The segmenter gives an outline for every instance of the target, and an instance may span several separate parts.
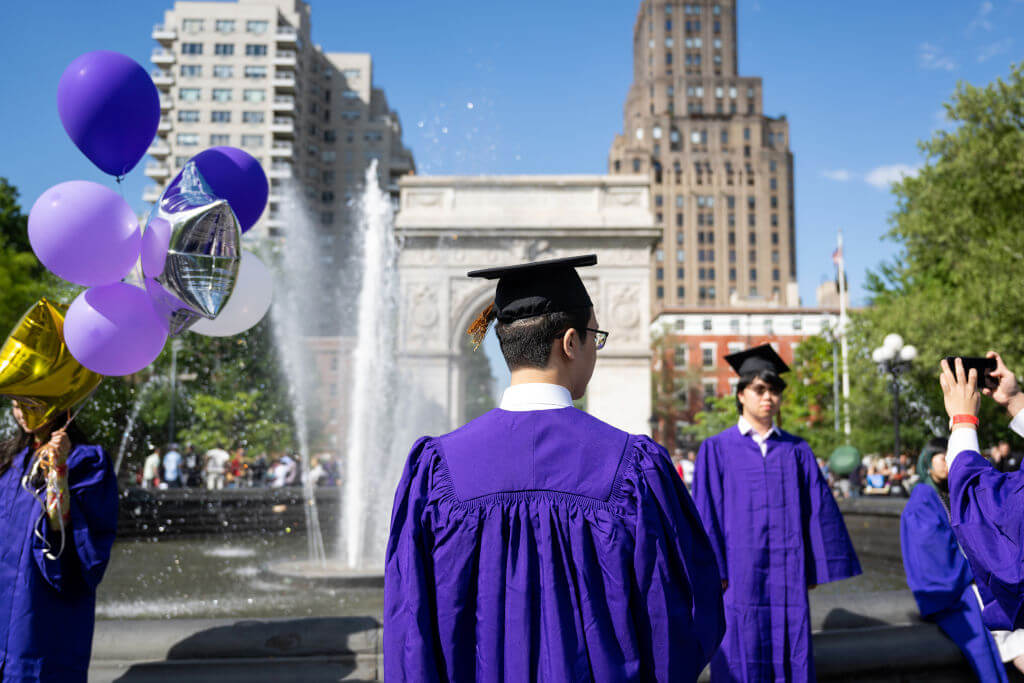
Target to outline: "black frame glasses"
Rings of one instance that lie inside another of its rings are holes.
[[[593,332],[595,336],[596,349],[601,350],[605,345],[609,336],[609,332],[593,328],[585,328],[586,331]]]

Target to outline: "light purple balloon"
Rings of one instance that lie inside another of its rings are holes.
[[[163,272],[171,238],[171,223],[165,219],[160,217],[154,217],[147,225],[142,237],[141,257],[143,273],[147,276],[155,278],[160,276]]]
[[[64,337],[71,355],[88,369],[106,376],[121,376],[136,373],[148,366],[160,355],[168,336],[168,329],[153,308],[145,291],[124,282],[86,289],[70,305],[64,323]]]
[[[141,247],[141,233],[137,219],[130,206],[113,190],[89,181],[69,181],[51,187],[40,196],[31,209],[28,222],[28,235],[34,253],[46,267],[60,277],[76,284],[89,287],[114,283],[126,277],[138,260]]]

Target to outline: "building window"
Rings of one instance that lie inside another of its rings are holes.
[[[729,271],[729,279],[731,282],[735,282],[737,278],[737,272],[735,268],[730,268]],[[734,254],[734,252],[731,253]]]
[[[246,44],[246,56],[266,56],[267,52],[267,45],[263,44]]]
[[[197,88],[181,88],[179,91],[179,100],[184,101],[197,101],[200,99],[201,89]]]
[[[181,65],[180,70],[180,76],[188,78],[201,77],[202,65]]]
[[[770,179],[770,189],[774,191],[777,190],[777,179],[773,177],[773,178]]]
[[[262,147],[264,138],[263,135],[241,135],[241,147],[258,148]]]
[[[230,56],[234,54],[234,44],[217,43],[215,46],[215,55],[222,56]]]
[[[794,318],[792,322],[792,327],[794,331],[802,331],[802,318]]]
[[[684,344],[680,344],[675,347],[674,352],[674,366],[677,368],[685,368],[688,364],[688,347]]]
[[[664,278],[664,269],[663,267],[660,267],[656,268],[656,279],[659,280],[663,280]]]
[[[213,67],[213,76],[216,78],[233,78],[233,67],[229,65],[218,65]]]
[[[216,110],[211,112],[211,123],[229,123],[231,119],[231,111]]]
[[[232,90],[224,88],[215,88],[212,92],[212,100],[218,102],[227,102],[232,100]]]
[[[775,173],[777,169],[777,163],[775,160],[771,160],[770,163],[770,172]],[[774,185],[773,188],[774,190]]]
[[[235,21],[222,19],[223,20],[216,20],[215,25],[215,31],[219,33],[233,33],[235,29]]]
[[[751,213],[749,214],[748,215],[748,226],[751,227],[755,227],[756,225],[756,219],[755,214]]]
[[[662,248],[655,249],[655,260],[660,263],[664,261],[664,252]]]
[[[186,33],[198,33],[203,31],[203,19],[182,19],[182,30]]]
[[[777,232],[773,232],[771,235],[771,242],[774,246],[779,244],[779,236]]]
[[[776,227],[778,226],[778,218],[777,214],[772,213],[770,219],[771,226]]]
[[[268,21],[262,20],[250,20],[246,22],[246,31],[250,33],[262,34],[266,32],[268,28]]]
[[[773,269],[772,273],[772,277],[773,281],[778,282],[780,279],[780,273],[779,269]]]
[[[702,346],[701,350],[702,354],[702,366],[706,368],[714,367],[714,361],[715,349],[714,347]]]
[[[176,137],[176,143],[180,146],[197,146],[199,143],[199,135],[195,133],[179,133]]]
[[[243,119],[243,123],[263,123],[265,119],[265,114],[261,111],[245,111],[242,113]]]
[[[244,73],[245,78],[260,79],[267,77],[267,68],[264,66],[245,66]]]
[[[656,290],[656,295],[658,299],[663,299],[664,297],[664,287],[662,286],[658,286]]]
[[[684,268],[682,267],[678,267],[676,271],[676,277],[679,281],[680,280],[684,279]]]
[[[676,294],[678,299],[682,299],[685,298],[685,288],[682,286],[677,286],[677,290]]]
[[[200,118],[200,112],[197,110],[179,110],[177,113],[177,118],[178,122],[187,123],[192,123],[199,122]]]
[[[202,43],[181,43],[181,53],[184,55],[202,55]]]
[[[226,134],[210,134],[210,146],[217,146],[228,145],[230,142],[230,135]]]
[[[247,102],[260,102],[265,101],[265,90],[261,89],[245,89],[243,92],[243,100]]]
[[[683,215],[682,213],[676,213],[676,226],[679,227],[683,227],[684,224]],[[678,234],[681,236],[681,233]]]
[[[755,268],[751,268],[749,272],[749,279],[752,283],[753,282],[757,280],[757,269]]]

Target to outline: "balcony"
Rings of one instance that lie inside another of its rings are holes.
[[[170,167],[166,164],[155,162],[150,162],[146,164],[145,175],[156,180],[163,180],[170,176]]]
[[[169,87],[174,84],[174,77],[172,72],[156,69],[158,70],[152,70],[150,75],[155,85],[161,88]]]
[[[164,140],[157,138],[148,149],[147,153],[151,156],[158,158],[162,158],[168,156],[170,153],[170,147]]]
[[[298,37],[298,33],[295,27],[278,25],[276,33],[276,39],[278,44],[297,45]]]
[[[152,38],[158,42],[165,43],[173,42],[177,38],[176,31],[174,28],[167,27],[161,24],[155,24],[152,33]]]
[[[162,188],[158,185],[149,185],[144,188],[143,195],[143,201],[150,203],[154,203],[158,201],[162,193]]]
[[[282,72],[275,72],[272,80],[272,84],[276,89],[281,90],[294,92],[296,83],[296,79],[294,73]]]
[[[291,157],[293,153],[293,145],[288,142],[284,142],[276,141],[271,148],[271,157]]]
[[[297,52],[290,50],[278,50],[273,58],[273,65],[281,67],[288,67],[295,68],[297,65]]]
[[[288,95],[275,95],[273,102],[273,110],[276,112],[295,112],[295,100],[294,96]]]
[[[172,64],[176,61],[176,57],[172,51],[161,48],[155,48],[151,55],[151,60],[154,64],[161,65],[168,65]]]
[[[292,178],[293,169],[292,164],[287,161],[272,161],[268,174],[269,178],[284,179]]]
[[[171,131],[173,125],[171,119],[165,117],[161,117],[158,126],[158,133],[166,133]]]
[[[159,99],[160,101],[160,107],[161,111],[168,111],[174,108],[174,102],[172,98],[168,96],[164,95],[160,95]]]
[[[271,124],[271,132],[284,135],[294,135],[295,131],[295,127],[294,120],[289,117],[275,117]]]

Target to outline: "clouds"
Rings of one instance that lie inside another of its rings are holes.
[[[991,31],[993,27],[991,20],[991,15],[993,8],[993,3],[988,0],[984,0],[980,5],[976,14],[967,27],[968,33],[976,30]]]
[[[919,45],[918,56],[918,63],[922,68],[930,70],[940,70],[953,71],[956,66],[954,60],[943,52],[942,48],[931,43],[926,42]]]
[[[847,182],[852,178],[852,174],[847,169],[837,169],[833,170],[826,170],[822,172],[822,176],[830,180],[841,182]]]
[[[881,165],[872,169],[865,175],[864,180],[870,185],[878,189],[888,189],[892,184],[900,181],[906,176],[913,177],[917,175],[918,171],[916,167],[905,164]]]
[[[1005,38],[982,47],[976,59],[979,63],[983,63],[996,56],[1008,52],[1013,42],[1011,38]]]
[[[907,164],[878,165],[862,175],[843,169],[829,169],[821,172],[822,177],[835,182],[848,182],[854,180],[862,180],[867,184],[877,189],[887,190],[894,183],[899,181],[904,177],[914,177],[918,172],[918,168]]]

